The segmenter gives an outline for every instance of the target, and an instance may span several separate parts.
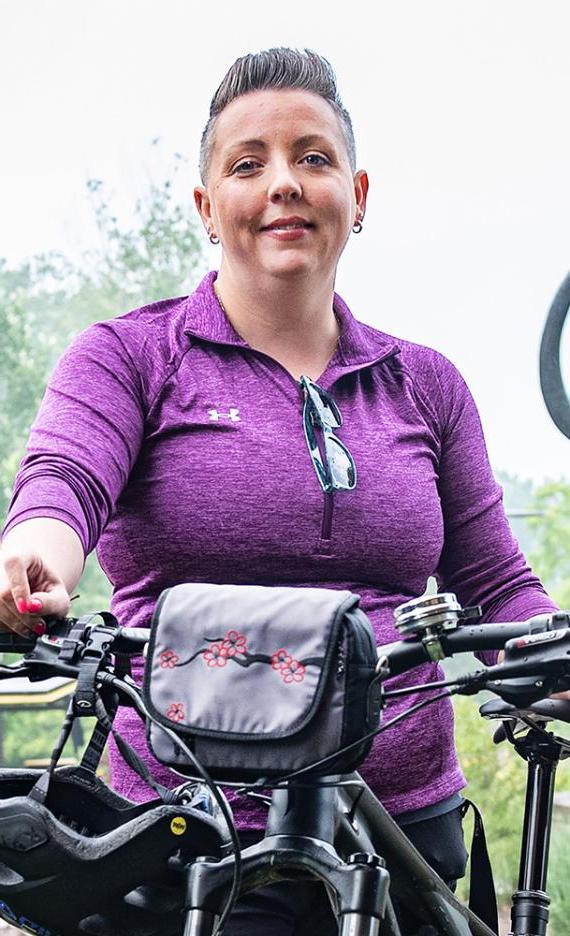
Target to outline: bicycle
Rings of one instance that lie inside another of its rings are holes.
[[[20,664],[0,667],[0,679],[21,675],[40,680],[56,674],[78,678],[77,688],[47,771],[0,770],[0,917],[37,936],[164,936],[168,933],[201,936],[221,933],[237,894],[272,881],[309,877],[324,881],[338,918],[340,936],[406,936],[397,919],[396,902],[413,900],[419,933],[452,936],[492,936],[494,929],[462,904],[425,862],[357,774],[312,777],[307,767],[273,783],[265,839],[241,853],[226,800],[207,775],[185,781],[173,791],[159,790],[162,798],[137,806],[112,792],[94,773],[119,699],[145,712],[141,691],[129,677],[127,660],[148,642],[149,630],[120,628],[110,614],[50,623],[47,634],[36,639],[0,634],[0,651],[26,654]],[[466,676],[421,687],[429,696],[414,709],[452,691],[470,694],[486,687],[500,698],[483,706],[482,715],[501,720],[501,732],[528,762],[527,797],[523,829],[519,886],[513,898],[512,920],[514,936],[544,936],[548,928],[548,897],[545,891],[554,775],[558,761],[570,752],[570,744],[545,730],[552,716],[570,723],[570,703],[543,699],[549,693],[570,686],[570,615],[562,612],[522,622],[483,625],[468,622],[478,611],[461,609],[452,595],[419,598],[399,610],[402,641],[378,648],[378,684],[425,661],[466,651],[505,648],[505,662]],[[55,767],[73,722],[82,713],[95,713],[98,721],[79,768]]]

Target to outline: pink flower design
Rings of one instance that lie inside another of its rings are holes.
[[[291,659],[288,665],[282,667],[281,672],[282,677],[285,683],[290,683],[295,682],[299,683],[304,680],[305,672],[305,666],[297,660]]]
[[[246,640],[246,636],[233,629],[227,631],[226,635],[221,644],[221,647],[226,650],[227,656],[231,657],[237,654],[243,654],[247,651]]]
[[[168,649],[160,653],[159,659],[161,668],[167,668],[172,669],[179,663],[179,657],[172,649]]]
[[[271,658],[271,664],[273,669],[280,671],[287,667],[292,662],[292,658],[288,652],[283,647],[274,653]]]
[[[170,704],[166,712],[166,717],[171,720],[175,722],[179,722],[183,721],[185,717],[184,708],[183,704],[179,702],[175,702]]]
[[[228,651],[223,645],[223,643],[213,643],[209,649],[202,654],[208,666],[213,668],[216,667],[222,667],[226,665],[228,657]]]

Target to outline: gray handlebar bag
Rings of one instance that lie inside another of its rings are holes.
[[[148,743],[159,761],[189,776],[197,773],[190,760],[160,726],[174,730],[214,779],[230,782],[253,782],[261,778],[274,778],[308,766],[358,741],[378,726],[380,711],[380,690],[373,680],[377,661],[376,643],[369,620],[358,607],[359,597],[350,592],[326,589],[238,585],[180,584],[161,593],[153,617],[143,688],[145,703],[156,722],[147,722]],[[370,751],[370,738],[313,771],[312,775],[352,771]]]

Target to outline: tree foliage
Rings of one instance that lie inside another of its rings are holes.
[[[509,900],[517,881],[526,774],[525,764],[505,742],[496,748],[492,742],[493,725],[480,719],[473,699],[458,698],[455,705],[457,745],[461,763],[468,780],[467,795],[477,803],[484,815],[488,843],[499,897],[503,901]],[[570,483],[564,480],[548,481],[536,487],[529,481],[501,472],[499,478],[504,488],[506,509],[525,509],[532,515],[511,524],[534,570],[551,596],[563,607],[570,608]],[[554,846],[549,875],[549,887],[551,891],[553,932],[557,935],[567,932],[567,919],[570,908],[566,885],[569,857],[566,826],[563,830],[555,821],[553,837]],[[557,776],[557,790],[570,789],[570,773],[563,762]],[[568,735],[568,726],[561,724],[556,732],[563,736]],[[466,886],[461,884],[461,894],[466,897]]]
[[[536,537],[535,544],[530,556],[532,564],[547,586],[551,594],[563,608],[570,609],[570,484],[564,480],[546,482],[537,488],[534,497],[535,509],[542,515],[530,519],[529,523]]]
[[[497,723],[485,721],[478,713],[478,706],[484,702],[483,697],[458,697],[454,704],[456,723],[456,742],[461,765],[468,782],[466,795],[475,802],[483,814],[487,842],[492,863],[498,897],[501,902],[509,899],[516,885],[521,824],[524,810],[525,765],[506,743],[495,747],[492,739]],[[461,886],[462,896],[467,896],[468,890],[464,881]],[[466,836],[466,844],[469,849],[470,841]]]
[[[95,321],[106,319],[157,299],[189,293],[204,268],[197,223],[177,194],[177,184],[185,160],[176,155],[165,177],[149,181],[147,193],[135,203],[130,223],[123,223],[113,210],[112,201],[103,182],[95,179],[88,180],[86,197],[91,200],[98,233],[98,245],[75,260],[61,253],[52,252],[36,256],[12,269],[0,258],[0,333],[3,337],[3,352],[0,367],[0,515],[5,515],[15,474],[48,377],[58,357],[75,335]],[[79,589],[82,609],[100,608],[109,604],[109,587],[94,559],[89,558]]]

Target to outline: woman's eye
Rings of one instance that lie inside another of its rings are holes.
[[[259,163],[257,161],[250,159],[246,159],[248,160],[243,160],[235,165],[232,170],[232,174],[245,174],[249,173],[253,171],[259,167]]]
[[[321,154],[315,153],[310,153],[303,157],[305,162],[312,166],[321,166],[330,164],[330,160]]]

